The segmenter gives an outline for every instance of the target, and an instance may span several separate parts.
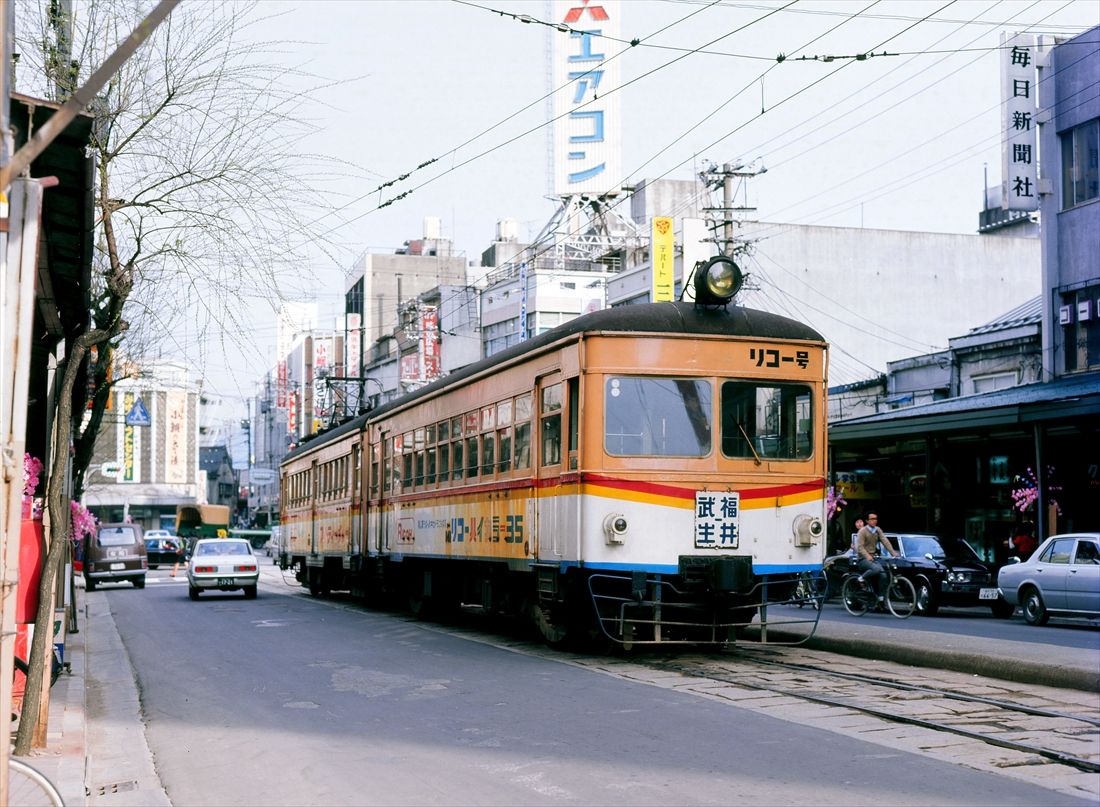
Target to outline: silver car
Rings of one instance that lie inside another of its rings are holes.
[[[1025,562],[1011,563],[1001,568],[998,575],[998,587],[1008,603],[1021,606],[1026,620],[1029,624],[1044,625],[1051,616],[1081,616],[1100,619],[1100,532],[1055,535],[1048,538]]]
[[[256,598],[259,572],[257,559],[248,540],[213,538],[198,540],[193,549],[187,571],[190,599],[197,599],[203,590],[229,591],[243,589],[246,598]]]

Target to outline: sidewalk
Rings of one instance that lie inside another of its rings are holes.
[[[21,760],[40,771],[57,786],[67,807],[90,805],[169,807],[170,802],[157,777],[142,723],[137,686],[128,656],[122,644],[105,596],[86,597],[82,584],[78,580],[77,601],[80,606],[79,633],[68,635],[65,658],[71,665],[71,675],[61,675],[51,692],[47,747]]]
[[[76,598],[80,606],[79,633],[68,636],[66,659],[71,663],[72,675],[62,675],[52,689],[47,748],[23,759],[57,785],[67,806],[170,807],[171,803],[160,783],[146,739],[135,678],[104,593],[87,596],[79,581]],[[1035,629],[1035,641],[1015,642],[981,639],[927,631],[898,630],[884,620],[856,627],[823,621],[809,647],[862,657],[877,658],[918,666],[942,668],[1031,684],[1058,686],[1100,692],[1100,649],[1066,649],[1043,643],[1043,629]]]

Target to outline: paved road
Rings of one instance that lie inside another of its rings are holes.
[[[163,784],[174,804],[726,804],[747,801],[772,804],[1073,804],[1067,797],[1008,779],[721,704],[673,688],[649,686],[564,663],[469,640],[398,615],[313,600],[282,584],[267,566],[259,600],[245,601],[239,594],[209,595],[191,603],[184,585],[154,571],[144,592],[124,587],[105,591],[139,681],[149,743]]]

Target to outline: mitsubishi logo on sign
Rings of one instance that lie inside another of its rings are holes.
[[[592,19],[599,22],[608,21],[609,17],[607,13],[601,5],[589,6],[589,0],[582,0],[582,5],[578,7],[574,7],[570,9],[564,19],[564,22],[572,24],[580,20],[582,14],[587,10],[590,14]]]

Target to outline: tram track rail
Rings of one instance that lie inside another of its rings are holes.
[[[708,670],[703,675],[709,679],[749,689],[777,694],[818,704],[852,710],[890,722],[920,727],[937,732],[948,733],[1002,748],[1030,754],[1089,773],[1100,773],[1100,754],[1092,759],[1028,742],[1010,739],[969,727],[902,713],[896,710],[871,703],[861,703],[857,697],[832,695],[808,690],[807,686],[781,686],[772,681],[762,682],[751,680],[751,673],[733,673]],[[1100,716],[1074,714],[946,689],[907,683],[864,674],[837,671],[811,665],[753,658],[750,650],[748,655],[740,651],[736,657],[738,663],[773,668],[803,674],[843,680],[860,686],[917,694],[931,698],[977,704],[1009,714],[1013,713],[1059,721],[1075,722],[1094,728],[1100,728]],[[660,669],[695,676],[701,673],[699,666],[665,661],[658,665]],[[982,723],[997,722],[997,717],[983,716]],[[859,694],[866,697],[868,692],[864,688]]]

